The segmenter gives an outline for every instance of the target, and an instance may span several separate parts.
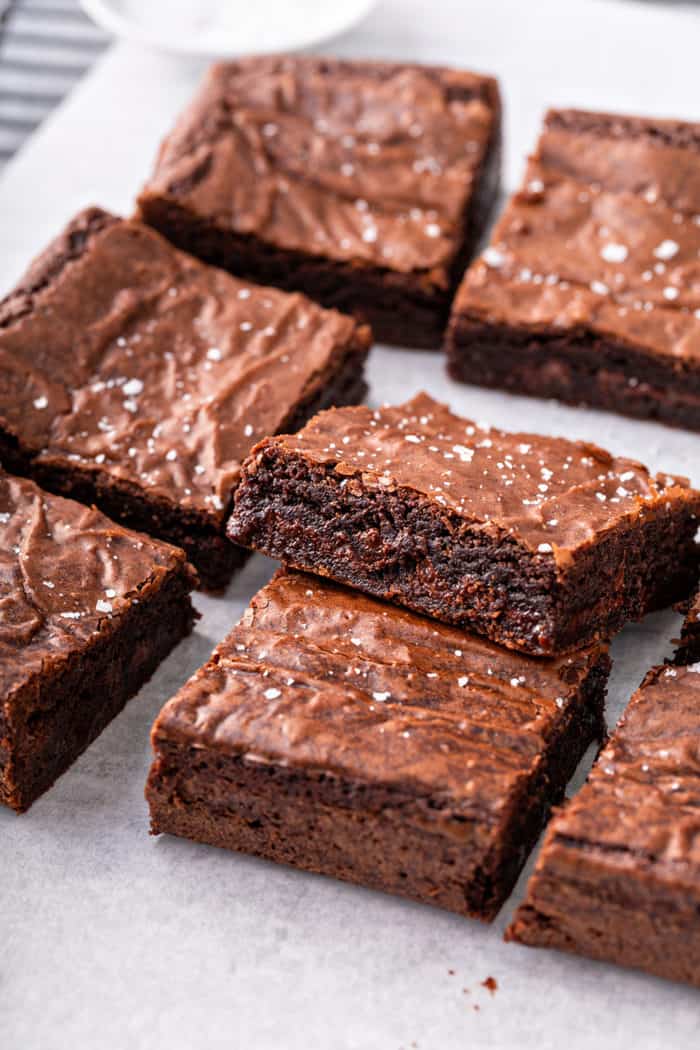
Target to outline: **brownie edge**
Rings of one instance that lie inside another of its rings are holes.
[[[264,284],[302,291],[317,302],[353,315],[372,326],[376,340],[409,347],[439,348],[456,286],[490,218],[499,192],[501,153],[501,102],[495,78],[453,69],[412,64],[279,55],[216,64],[161,147],[153,174],[139,197],[139,215],[179,247],[211,263]],[[313,177],[309,178],[309,158],[313,158]]]
[[[241,463],[257,439],[274,432],[295,430],[321,408],[361,401],[365,393],[364,367],[371,341],[370,329],[335,311],[326,311],[302,296],[251,285],[180,252],[150,227],[91,208],[77,215],[39,257],[15,289],[0,302],[0,460],[10,470],[33,477],[43,488],[100,508],[113,519],[183,548],[207,589],[221,590],[247,553],[227,540],[224,527]]]
[[[700,665],[679,668],[667,665],[652,669],[634,696],[580,792],[561,808],[550,823],[524,898],[504,937],[534,947],[553,948],[627,966],[700,987],[700,856],[697,813],[700,802],[697,745],[700,723]]]
[[[160,662],[191,629],[195,616],[189,596],[196,579],[181,550],[120,527],[95,510],[47,493],[29,481],[0,472],[0,528],[2,572],[0,595],[3,613],[0,637],[0,803],[22,813],[72,764],[154,672]]]
[[[255,597],[242,619],[207,662],[163,708],[152,730],[154,758],[146,789],[152,829],[243,852],[429,903],[489,922],[506,899],[552,805],[562,798],[564,787],[589,743],[603,733],[603,704],[610,663],[606,646],[596,646],[557,660],[537,660],[496,647],[485,640],[302,573],[279,572]]]
[[[267,439],[257,445],[245,463],[227,533],[234,540],[302,570],[314,572],[421,613],[483,633],[497,643],[536,655],[552,655],[609,637],[627,621],[686,597],[697,572],[700,497],[683,478],[652,474],[640,464],[585,443],[531,434],[511,434],[464,420],[423,393],[403,405],[335,410],[317,415],[299,434]]]
[[[690,602],[685,604],[683,609],[685,616],[680,642],[675,658],[675,662],[682,665],[693,664],[700,661],[700,590],[698,590]]]
[[[445,342],[448,373],[455,380],[593,407],[700,431],[700,313],[693,275],[700,249],[700,231],[696,219],[700,206],[700,124],[568,110],[548,112],[535,154],[529,160],[521,187],[509,201],[492,234],[490,245],[468,270],[455,297]]]

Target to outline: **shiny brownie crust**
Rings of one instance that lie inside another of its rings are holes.
[[[272,432],[294,430],[321,408],[361,401],[366,391],[363,371],[371,334],[352,320],[302,298],[246,284],[180,253],[150,228],[92,208],[78,215],[33,265],[18,286],[0,304],[0,458],[11,470],[32,475],[46,489],[102,507],[114,519],[183,547],[207,588],[220,590],[247,555],[225,538],[224,525],[242,460],[257,438]]]
[[[76,759],[148,679],[165,656],[191,628],[195,616],[188,596],[196,580],[181,551],[119,527],[96,511],[44,492],[31,482],[0,473],[0,532],[2,540],[3,580],[0,593],[4,612],[0,643],[0,803],[21,812],[27,809]]]
[[[323,305],[349,312],[371,325],[376,339],[405,347],[439,347],[456,286],[487,225],[498,196],[501,158],[501,118],[498,85],[493,78],[447,69],[383,63],[281,57],[214,65],[195,100],[162,146],[154,173],[139,199],[140,216],[180,247],[205,260],[262,283],[302,291]],[[293,163],[296,154],[312,157],[313,179]],[[234,205],[225,205],[222,186],[229,182]],[[228,144],[237,143],[234,159],[227,157]],[[304,225],[300,216],[315,216],[315,224]]]
[[[700,319],[697,283],[693,276],[700,243],[700,125],[566,110],[549,112],[536,154],[531,158],[521,190],[512,198],[493,233],[490,247],[467,273],[455,300],[446,340],[448,374],[457,380],[573,403],[583,403],[691,429],[700,429]]]
[[[299,435],[269,439],[258,445],[246,462],[228,528],[231,538],[299,569],[320,573],[371,594],[443,620],[476,630],[500,644],[542,656],[565,651],[611,635],[626,622],[689,594],[699,558],[695,538],[700,498],[682,479],[650,475],[641,465],[588,445],[534,435],[510,434],[470,424],[423,394],[402,406],[331,411],[315,417]]]
[[[253,600],[243,619],[208,662],[163,709],[153,729],[154,760],[146,791],[154,833],[170,833],[369,886],[491,921],[510,891],[553,803],[561,799],[565,785],[590,741],[603,735],[603,702],[610,659],[603,645],[558,660],[540,661],[502,650],[476,637],[304,574],[280,573]]]
[[[546,833],[544,844],[525,894],[505,937],[535,947],[554,948],[640,969],[665,978],[700,986],[700,863],[697,832],[698,781],[696,753],[700,718],[700,669],[665,666],[651,669],[594,767],[584,788],[556,814]]]

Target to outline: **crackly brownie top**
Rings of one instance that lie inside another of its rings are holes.
[[[282,249],[407,272],[415,270],[443,270],[448,267],[460,242],[463,212],[499,117],[498,89],[493,79],[443,68],[291,57],[270,57],[213,66],[200,91],[162,147],[154,175],[144,191],[144,198],[166,196],[224,230],[255,236]]]
[[[607,670],[606,647],[593,647],[557,660],[538,660],[504,650],[477,637],[305,574],[280,572],[253,600],[242,620],[205,665],[163,709],[154,728],[153,739],[212,748],[258,762],[332,773],[356,780],[451,799],[464,811],[477,810],[484,820],[502,813],[523,775],[535,771],[548,746],[571,716],[570,704],[583,703],[578,691],[594,665]]]
[[[118,526],[97,511],[76,502],[45,493],[30,481],[19,479],[0,471],[0,698],[6,699],[32,675],[49,669],[52,662],[73,658],[79,649],[108,630],[137,602],[159,587],[167,573],[186,570],[184,555],[180,550]]]
[[[700,125],[572,111],[552,111],[547,115],[537,151],[530,160],[522,188],[510,201],[492,236],[491,245],[465,278],[456,302],[457,312],[494,323],[561,329],[592,330],[619,341],[680,360],[700,362]]]
[[[507,533],[541,557],[565,563],[575,549],[596,541],[605,531],[642,515],[647,508],[681,499],[689,499],[700,516],[700,495],[689,488],[685,479],[652,474],[636,461],[618,458],[592,444],[539,435],[508,433],[461,418],[423,392],[405,404],[372,409],[365,407],[332,410],[318,414],[297,434],[269,439],[252,452],[247,469],[254,471],[261,453],[276,448],[331,468],[344,479],[359,478],[365,488],[388,493],[400,490],[427,498],[471,523],[480,523],[495,535]]]
[[[686,668],[665,666],[653,669],[630,702],[620,724],[595,765],[583,790],[568,804],[553,826],[552,839],[584,850],[601,847],[611,862],[633,854],[679,877],[692,865],[697,880],[700,868],[700,663]]]
[[[68,461],[81,469],[132,484],[157,497],[221,517],[239,473],[240,462],[258,438],[281,429],[333,359],[357,338],[355,321],[333,311],[325,311],[303,297],[245,283],[180,253],[151,229],[92,209],[81,214],[35,263],[17,289],[0,304],[0,425],[18,437],[21,446],[45,461]]]

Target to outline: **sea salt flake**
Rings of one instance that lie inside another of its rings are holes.
[[[42,410],[48,407],[48,400],[46,396],[41,396],[33,400],[34,407],[38,410]]]
[[[680,249],[680,247],[678,243],[670,239],[665,239],[654,250],[654,256],[659,259],[664,260],[670,260],[677,254]]]
[[[601,257],[606,261],[614,264],[623,262],[627,259],[628,253],[628,249],[625,245],[618,243],[611,242],[603,246],[600,252]]]
[[[378,702],[383,702],[389,699],[391,694],[388,692],[373,692],[372,695],[374,700]]]
[[[462,445],[454,445],[453,450],[459,457],[462,462],[468,463],[472,461],[474,454],[474,450]]]
[[[264,691],[264,697],[269,700],[275,699],[281,696],[281,692],[278,688],[270,687]]]
[[[98,599],[96,603],[96,611],[102,613],[112,613],[112,603],[108,601],[102,599]]]
[[[483,260],[490,268],[498,268],[502,267],[505,261],[505,255],[497,249],[493,247],[488,247],[483,254]]]

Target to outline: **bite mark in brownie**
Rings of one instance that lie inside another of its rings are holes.
[[[155,757],[147,787],[153,833],[167,832],[267,858],[417,899],[485,920],[493,918],[510,891],[553,802],[557,801],[589,742],[603,733],[603,703],[609,664],[606,647],[597,646],[554,661],[537,660],[500,649],[479,638],[304,574],[280,572],[253,600],[242,621],[158,716],[152,735]]]
[[[22,812],[32,804],[100,733],[192,626],[194,615],[189,596],[196,579],[181,550],[119,527],[97,511],[42,491],[33,482],[0,473],[0,803]]]
[[[377,339],[405,346],[439,347],[455,288],[487,224],[498,193],[500,173],[500,98],[495,79],[450,69],[391,63],[277,56],[213,65],[199,92],[161,148],[153,175],[139,198],[140,215],[180,247],[212,263],[260,282],[302,291],[323,304],[350,312],[371,324]]]
[[[0,303],[0,457],[11,470],[32,475],[46,488],[99,506],[112,517],[183,547],[208,588],[222,588],[246,554],[225,540],[224,525],[242,460],[260,436],[298,427],[319,408],[361,400],[366,389],[362,373],[371,335],[350,318],[321,308],[302,297],[244,283],[181,253],[148,227],[91,208],[78,216],[30,269],[17,288]]]
[[[267,439],[257,445],[246,462],[227,530],[232,539],[301,569],[315,572],[444,621],[470,627],[504,645],[540,655],[562,652],[610,635],[626,622],[688,595],[697,570],[698,547],[695,541],[700,499],[684,479],[650,474],[644,466],[585,443],[528,434],[510,434],[463,420],[423,393],[404,405],[332,410],[318,415],[298,434]]]
[[[535,155],[530,159],[521,190],[514,195],[494,230],[490,246],[467,273],[455,299],[446,341],[448,370],[453,379],[602,408],[700,430],[700,281],[697,264],[700,240],[700,125],[584,112],[550,110]]]
[[[556,948],[640,969],[667,978],[700,986],[700,843],[698,816],[700,804],[700,769],[697,758],[700,735],[700,664],[683,668],[666,666],[652,669],[628,707],[618,727],[594,767],[584,788],[557,814],[550,825],[524,900],[506,933],[506,938],[535,946]]]

